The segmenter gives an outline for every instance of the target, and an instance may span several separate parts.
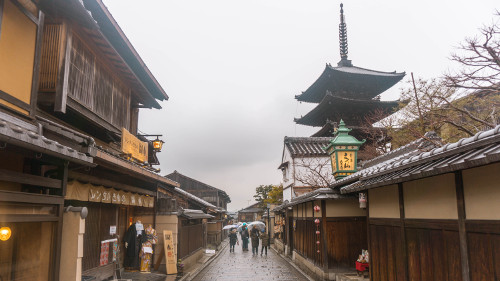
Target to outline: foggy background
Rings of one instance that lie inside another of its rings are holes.
[[[228,210],[238,210],[252,203],[256,186],[281,183],[282,174],[277,168],[281,162],[284,136],[308,136],[320,129],[295,124],[292,119],[308,113],[316,104],[298,103],[293,97],[304,91],[319,77],[328,62],[335,66],[340,59],[338,40],[340,1],[307,0],[254,0],[250,1],[230,0],[142,0],[104,0],[106,5],[153,74],[171,98],[162,104],[163,110],[141,110],[139,130],[148,134],[163,134],[164,145],[159,157],[162,176],[175,171],[226,191],[231,198]],[[493,21],[493,15],[498,7],[498,1],[387,1],[343,0],[348,34],[349,56],[355,66],[383,71],[406,71],[407,77],[382,95],[382,100],[396,100],[399,96],[399,90],[414,71],[415,77],[432,78],[457,67],[447,58],[466,37],[478,35],[478,28]]]

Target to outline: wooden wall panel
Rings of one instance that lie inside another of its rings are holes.
[[[462,280],[461,275],[460,253],[458,239],[458,232],[445,230],[434,229],[406,228],[406,238],[407,242],[409,281],[426,280],[437,280],[435,281],[447,280],[451,281],[456,280]]]
[[[373,276],[373,280],[389,281],[404,280],[404,267],[401,248],[401,236],[399,227],[376,225],[370,225],[371,243],[370,247],[372,252],[371,255],[371,269]]]
[[[471,281],[500,280],[500,235],[496,234],[480,233],[468,233],[467,237],[468,241],[469,257],[471,276]]]
[[[368,249],[367,240],[366,218],[356,217],[352,218],[332,219],[331,218],[327,220],[328,259],[330,268],[355,268],[355,262],[362,249]]]

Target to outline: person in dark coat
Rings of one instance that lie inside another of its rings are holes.
[[[254,255],[258,255],[259,237],[259,230],[254,226],[250,232],[250,236],[252,244],[252,254]]]
[[[228,236],[230,241],[230,252],[232,252],[234,253],[235,244],[237,243],[239,244],[238,240],[237,235],[236,229],[233,229],[229,234]]]
[[[242,227],[242,230],[240,234],[241,235],[242,243],[242,250],[244,251],[248,251],[249,233],[249,232],[245,223],[244,223]]]
[[[267,257],[267,249],[269,246],[269,236],[266,231],[267,230],[263,229],[261,235],[260,234],[261,242],[261,257],[265,248],[265,254]]]
[[[139,253],[141,249],[143,235],[139,234],[136,229],[136,223],[133,223],[128,229],[125,235],[123,240],[125,244],[125,255],[123,265],[125,268],[138,269],[140,265]]]

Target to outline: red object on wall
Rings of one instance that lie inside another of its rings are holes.
[[[369,269],[369,263],[363,263],[356,261],[356,270],[362,272],[364,272],[368,267]]]

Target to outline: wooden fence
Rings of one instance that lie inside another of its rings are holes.
[[[196,224],[194,225],[179,226],[179,231],[178,238],[179,236],[178,247],[178,258],[184,258],[188,256],[203,247],[203,224]]]

